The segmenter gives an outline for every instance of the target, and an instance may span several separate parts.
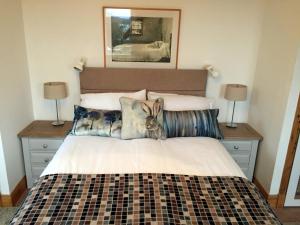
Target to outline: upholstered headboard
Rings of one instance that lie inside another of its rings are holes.
[[[182,94],[187,94],[201,96],[205,96],[207,79],[207,70],[183,70],[161,69],[131,69],[109,68],[102,68],[86,67],[80,74],[80,85],[81,93],[92,93],[115,92],[124,92],[137,91],[143,89],[158,92],[166,92]]]

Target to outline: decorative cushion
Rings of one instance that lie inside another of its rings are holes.
[[[79,106],[74,106],[74,115],[73,126],[71,132],[71,134],[79,136],[96,136],[113,137],[120,138],[121,134],[121,129],[122,123],[121,118],[122,116],[121,111],[114,111],[98,110],[86,108]]]
[[[153,101],[142,101],[129,98],[125,97],[121,97],[120,100],[122,111],[122,123],[121,138],[124,139],[147,138],[160,139],[165,139],[165,134],[163,128],[163,99],[160,98]]]
[[[210,137],[220,139],[224,138],[219,128],[217,118],[219,113],[219,109],[207,109],[209,110],[179,111],[164,111],[163,116],[164,114],[164,128],[167,138],[176,137],[190,137],[199,136]]]

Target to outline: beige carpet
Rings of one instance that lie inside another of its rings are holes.
[[[0,225],[7,225],[9,221],[13,216],[17,209],[16,207],[12,207],[8,208],[0,208]]]
[[[0,225],[7,225],[9,221],[12,217],[17,209],[16,207],[11,207],[13,208],[0,208]],[[300,220],[299,222],[289,223],[284,223],[284,225],[300,225]]]

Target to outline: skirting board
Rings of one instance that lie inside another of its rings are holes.
[[[1,195],[0,198],[0,206],[3,207],[9,207],[16,206],[23,198],[27,192],[27,188],[26,177],[25,175],[19,182],[14,189],[11,194],[12,195]]]
[[[269,194],[261,184],[254,176],[253,178],[253,182],[260,191],[264,197],[270,205],[273,208],[277,208],[278,195],[269,195]]]

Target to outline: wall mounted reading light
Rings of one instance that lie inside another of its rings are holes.
[[[208,65],[203,68],[207,70],[209,75],[214,78],[216,78],[220,76],[220,75],[219,71],[215,69],[216,68],[211,65]]]
[[[86,64],[86,59],[85,58],[81,58],[80,60],[73,68],[78,71],[81,72],[83,71]]]

